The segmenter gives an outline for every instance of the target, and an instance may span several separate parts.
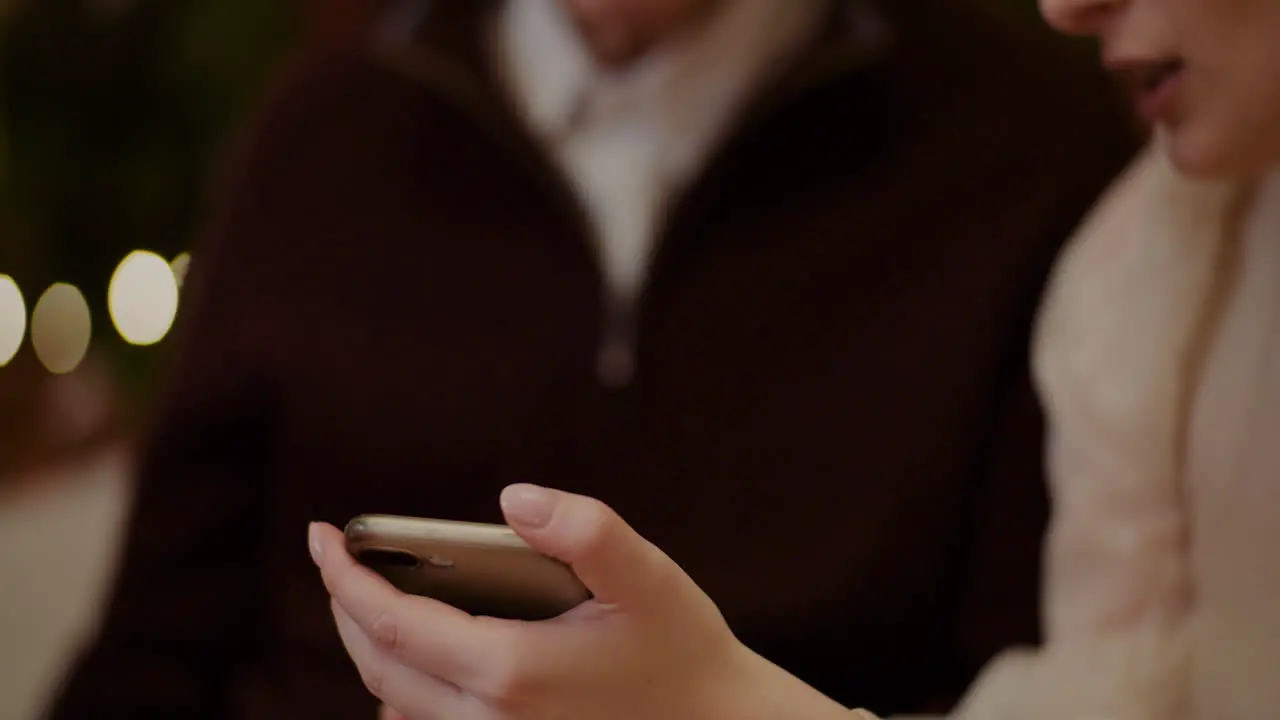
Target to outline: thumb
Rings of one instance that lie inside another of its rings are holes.
[[[502,510],[512,527],[533,549],[569,565],[599,602],[634,607],[669,589],[671,581],[684,577],[679,567],[661,551],[638,534],[605,504],[595,499],[530,485],[516,485],[506,488],[501,497]]]
[[[385,705],[381,705],[379,712],[379,720],[407,720],[406,716],[393,709]]]

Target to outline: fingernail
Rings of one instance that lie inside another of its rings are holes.
[[[315,564],[319,565],[323,557],[323,553],[320,541],[319,529],[317,523],[309,523],[308,534],[308,542],[311,556]]]
[[[501,496],[500,503],[508,521],[532,529],[542,528],[549,524],[554,511],[557,499],[555,493],[547,489],[531,485],[515,485],[506,489]]]

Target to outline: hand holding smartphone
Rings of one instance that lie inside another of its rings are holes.
[[[557,617],[590,599],[592,595],[567,565],[534,551],[509,526],[384,515],[362,515],[350,521],[344,531],[348,550],[356,560],[380,575],[402,592],[435,599],[474,615],[506,619],[536,621]]]

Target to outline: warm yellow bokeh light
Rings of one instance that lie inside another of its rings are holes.
[[[0,367],[6,366],[16,355],[22,344],[26,330],[26,308],[24,299],[18,286],[11,276],[0,274]]]
[[[171,264],[171,268],[178,286],[181,289],[185,281],[190,266],[191,258],[190,254],[184,252],[175,257]]]
[[[172,327],[178,308],[178,284],[170,264],[157,254],[139,250],[131,253],[120,263],[111,279],[108,291],[108,307],[112,321],[120,335],[128,342],[135,345],[151,345],[163,339]]]
[[[92,323],[88,304],[80,290],[70,284],[58,283],[49,287],[36,303],[32,315],[30,332],[33,348],[39,360],[51,372],[57,374],[70,373],[78,367],[88,351],[92,334]]]

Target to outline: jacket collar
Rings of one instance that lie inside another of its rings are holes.
[[[458,82],[468,87],[464,91],[468,96],[500,100],[501,86],[494,74],[487,45],[496,14],[502,9],[503,0],[401,0],[394,2],[375,27],[372,47],[376,57],[402,70],[411,65],[436,80],[446,79],[447,88],[458,91]],[[829,6],[817,37],[776,83],[757,100],[768,106],[770,97],[789,98],[815,86],[873,65],[890,53],[894,34],[890,18],[882,11],[879,0],[828,0]]]

